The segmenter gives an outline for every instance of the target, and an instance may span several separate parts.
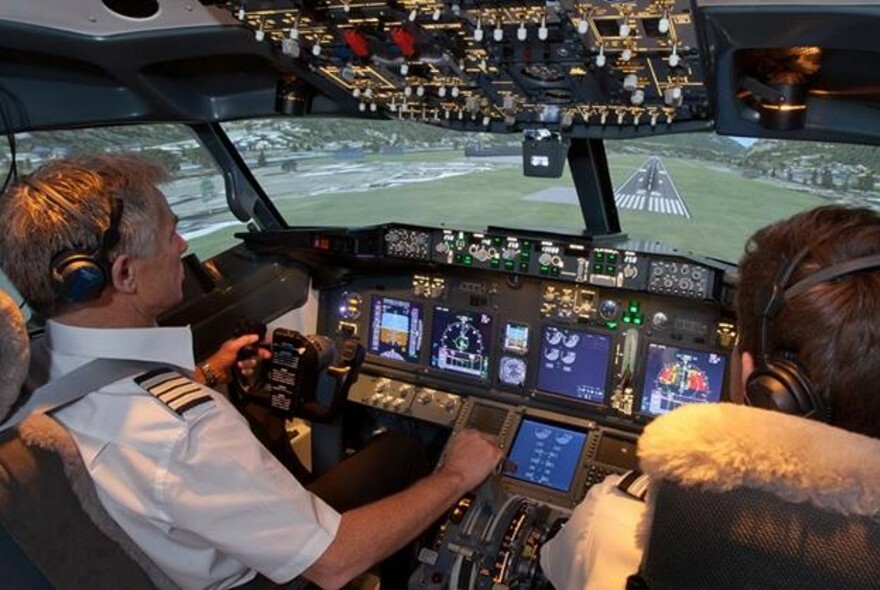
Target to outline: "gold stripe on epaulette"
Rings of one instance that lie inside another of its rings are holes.
[[[182,417],[189,411],[202,405],[213,401],[212,397],[196,382],[170,367],[160,367],[137,376],[133,381],[178,415]]]

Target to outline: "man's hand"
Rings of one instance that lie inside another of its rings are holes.
[[[258,358],[253,356],[237,362],[237,355],[243,347],[257,344],[259,336],[255,334],[248,334],[225,341],[215,353],[206,360],[215,372],[220,383],[229,383],[232,379],[232,368],[235,363],[243,376],[248,377],[253,374]],[[267,359],[271,358],[271,351],[261,347],[255,347],[260,357]]]
[[[495,438],[475,430],[464,430],[455,435],[449,444],[441,466],[440,470],[460,477],[463,485],[466,490],[474,489],[491,474],[503,459],[503,455]]]

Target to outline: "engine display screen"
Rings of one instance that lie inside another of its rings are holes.
[[[419,362],[423,328],[423,313],[421,304],[388,297],[374,297],[372,301],[372,310],[368,348],[369,352],[384,358],[413,363]]]
[[[542,334],[541,354],[537,380],[538,389],[575,399],[602,404],[605,400],[605,389],[611,352],[611,340],[608,335],[597,333],[550,326],[544,326]]]
[[[505,476],[555,490],[566,492],[570,490],[579,460],[587,439],[588,433],[524,417],[521,423],[508,456],[508,461],[513,464],[512,470],[506,472]]]
[[[684,404],[716,402],[720,401],[723,385],[726,360],[723,355],[708,351],[699,351],[654,343],[650,343],[648,347],[640,413],[654,416],[667,413]]]
[[[470,311],[457,311],[441,306],[435,306],[434,313],[431,352],[431,366],[439,369],[485,380],[488,378],[490,349],[492,334],[492,316],[483,313]]]

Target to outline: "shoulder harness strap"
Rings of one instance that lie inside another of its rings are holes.
[[[185,417],[187,413],[196,408],[213,402],[213,398],[205,388],[180,372],[170,367],[159,367],[135,377],[134,381],[141,387],[181,417]]]

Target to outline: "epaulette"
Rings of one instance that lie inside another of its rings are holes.
[[[644,501],[648,486],[649,480],[648,476],[638,471],[634,470],[626,473],[617,485],[617,488],[624,493],[637,500]]]
[[[133,379],[137,384],[152,395],[177,414],[183,417],[190,411],[205,404],[213,403],[213,398],[202,386],[173,368],[167,367],[160,367],[144,373]]]

